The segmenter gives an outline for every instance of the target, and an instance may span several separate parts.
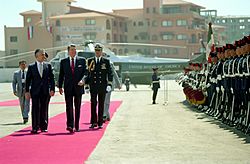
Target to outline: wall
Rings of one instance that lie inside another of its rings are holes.
[[[0,83],[7,82],[11,82],[13,77],[14,72],[20,68],[0,68],[0,76],[1,74],[0,79]]]

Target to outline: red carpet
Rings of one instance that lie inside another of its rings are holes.
[[[103,129],[96,129],[92,130],[88,128],[90,119],[90,104],[91,103],[87,102],[83,104],[81,109],[80,132],[70,134],[65,130],[66,126],[66,114],[64,113],[58,115],[50,119],[49,120],[49,124],[48,133],[30,134],[31,127],[26,128],[22,130],[16,132],[8,136],[4,137],[0,139],[0,163],[3,164],[40,164],[38,163],[44,164],[48,163],[57,164],[57,163],[64,164],[82,164],[88,158],[91,153],[95,148],[99,141],[102,137],[105,131],[107,124],[108,123],[104,124]],[[110,106],[110,110],[111,118],[122,102],[120,101],[112,101]]]

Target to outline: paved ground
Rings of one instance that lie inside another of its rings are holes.
[[[148,86],[139,86],[135,88],[131,85],[131,91],[127,92],[123,90],[112,92],[112,100],[123,100],[121,107],[115,114],[109,125],[102,139],[86,163],[172,163],[234,163],[244,164],[250,163],[250,138],[240,132],[222,124],[210,117],[192,108],[185,104],[182,88],[173,81],[168,81],[168,91],[164,97],[163,84],[157,99],[158,104],[152,106],[151,101],[152,92]],[[19,110],[14,107],[0,107],[0,113],[1,117],[0,124],[0,137],[5,136],[16,130],[21,129],[27,125],[20,124],[21,120]],[[10,84],[0,84],[0,101],[14,99],[11,93]],[[50,110],[50,117],[59,113],[64,112],[64,105],[51,105]],[[63,96],[56,96],[51,101],[64,101]],[[85,95],[84,99],[89,101],[89,95]],[[162,104],[168,100],[168,105]]]

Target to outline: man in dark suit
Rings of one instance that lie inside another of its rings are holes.
[[[102,57],[102,51],[103,47],[99,44],[95,44],[95,57],[90,58],[87,63],[88,67],[88,75],[87,77],[86,84],[88,84],[90,88],[91,98],[91,124],[90,128],[98,127],[97,126],[102,129],[103,124],[103,120],[104,104],[106,92],[111,92],[111,88],[113,79],[113,76],[110,64],[110,61],[107,59]],[[98,120],[97,117],[96,109],[97,103],[97,95],[98,97]]]
[[[37,134],[39,129],[43,132],[47,132],[48,124],[48,109],[49,101],[51,96],[54,96],[55,88],[54,76],[51,65],[43,61],[46,59],[45,55],[45,51],[42,49],[36,49],[35,52],[36,62],[33,63],[29,65],[27,74],[26,79],[26,89],[25,87],[26,92],[25,95],[26,99],[32,98],[32,129],[31,133]]]
[[[156,104],[156,98],[158,91],[158,90],[160,87],[160,80],[159,82],[160,79],[157,74],[158,74],[158,68],[157,67],[153,67],[155,68],[151,68],[153,69],[152,82],[153,98],[152,96],[153,101],[152,104]]]
[[[61,94],[65,93],[66,109],[67,122],[67,126],[66,131],[67,129],[70,133],[74,133],[74,128],[77,133],[79,130],[80,111],[81,105],[82,95],[84,92],[84,88],[83,88],[87,74],[86,62],[85,58],[83,58],[76,56],[76,46],[72,44],[68,46],[68,53],[69,57],[66,58],[61,60],[60,65],[59,77],[58,82],[59,90],[60,94]],[[75,119],[74,121],[73,108],[73,100],[74,98],[75,112]],[[64,92],[63,89],[63,82],[64,84]]]

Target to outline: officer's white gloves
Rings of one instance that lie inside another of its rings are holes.
[[[230,88],[232,94],[234,94],[233,88]]]
[[[89,91],[89,87],[85,87],[85,93],[88,94],[89,94],[90,90]]]
[[[106,90],[107,92],[111,92],[111,86],[107,86]]]
[[[81,79],[78,83],[79,86],[84,86],[85,82],[82,80]]]
[[[216,88],[217,93],[219,93],[220,89],[221,88],[217,87]]]
[[[221,86],[221,87],[222,92],[226,91],[225,90],[223,86]]]

